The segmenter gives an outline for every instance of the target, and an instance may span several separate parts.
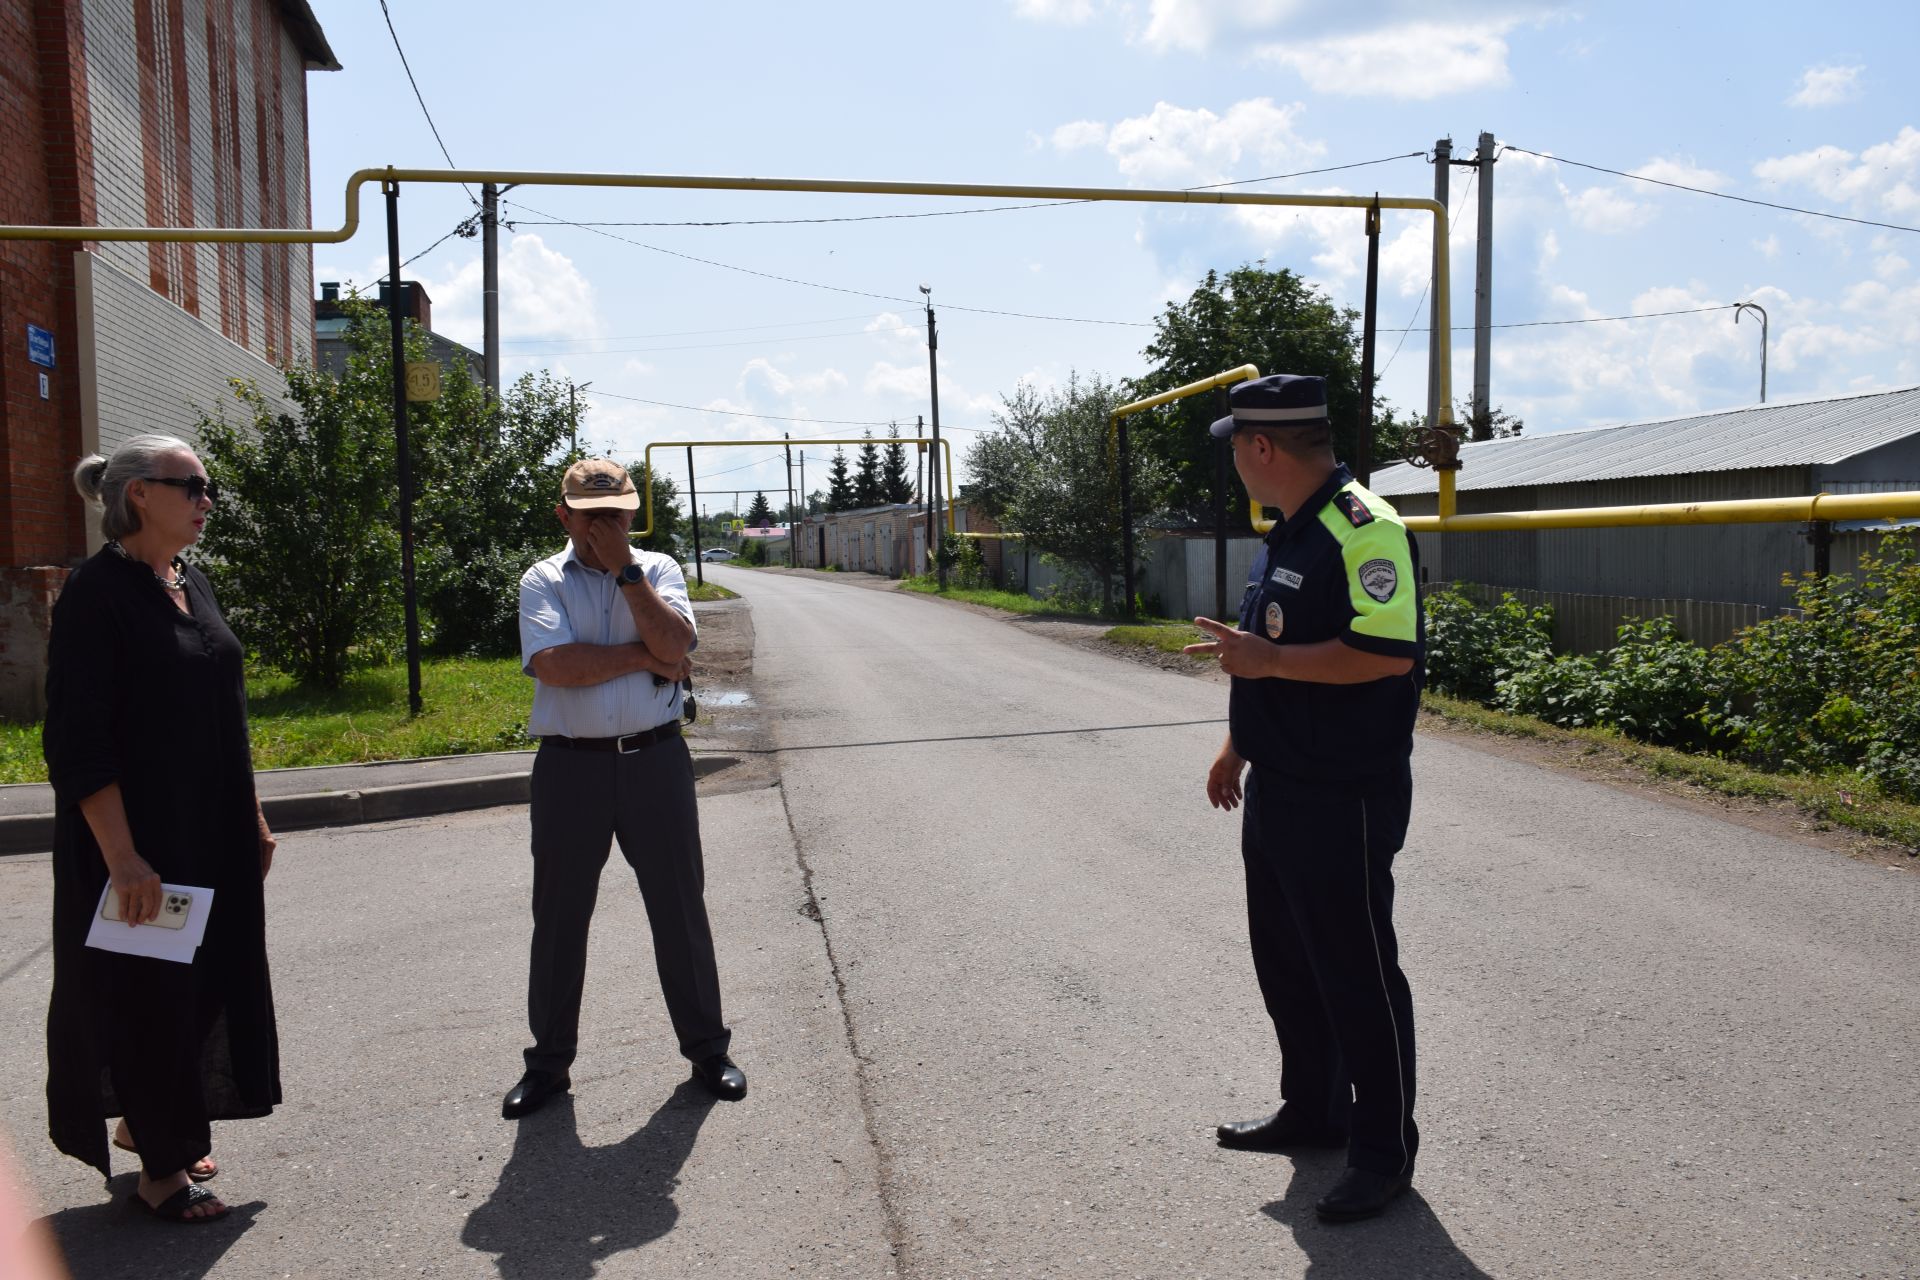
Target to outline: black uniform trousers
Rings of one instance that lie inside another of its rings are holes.
[[[649,919],[659,979],[682,1055],[695,1062],[727,1050],[731,1035],[723,1020],[717,967],[704,899],[704,875],[691,756],[684,740],[675,735],[630,753],[581,751],[543,742],[536,756],[531,781],[534,928],[531,955],[528,1006],[534,1045],[525,1052],[527,1068],[565,1074],[575,1057],[591,920],[601,875],[615,837],[636,876]]]
[[[1242,841],[1253,957],[1262,994],[1277,1031],[1282,1055],[1282,1098],[1288,1111],[1299,1109],[1350,1135],[1349,1165],[1388,1175],[1411,1174],[1419,1142],[1413,1118],[1415,1059],[1411,990],[1400,968],[1392,918],[1392,859],[1404,841],[1411,805],[1411,774],[1405,763],[1389,775],[1364,781],[1304,780],[1253,765],[1245,786]]]

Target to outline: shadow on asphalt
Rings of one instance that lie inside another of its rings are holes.
[[[1449,1280],[1493,1280],[1461,1250],[1417,1188],[1402,1196],[1379,1218],[1356,1223],[1330,1224],[1319,1222],[1313,1207],[1344,1171],[1343,1161],[1331,1158],[1325,1161],[1298,1160],[1291,1181],[1281,1198],[1264,1205],[1262,1211],[1289,1230],[1309,1263],[1305,1275],[1310,1280],[1373,1280],[1385,1276],[1428,1277]]]
[[[690,1079],[674,1090],[636,1132],[614,1145],[588,1148],[580,1140],[572,1095],[564,1095],[519,1122],[513,1148],[493,1195],[469,1216],[461,1238],[466,1246],[497,1255],[496,1264],[504,1280],[589,1280],[606,1259],[654,1241],[672,1231],[680,1214],[673,1197],[682,1167],[715,1100]]]
[[[58,1245],[70,1274],[76,1277],[151,1277],[163,1258],[165,1275],[188,1280],[208,1274],[266,1207],[264,1201],[230,1205],[230,1213],[216,1222],[188,1225],[159,1221],[128,1202],[137,1187],[138,1175],[130,1171],[108,1180],[109,1202],[57,1211],[42,1219]]]

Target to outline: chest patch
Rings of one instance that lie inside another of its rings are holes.
[[[1375,518],[1363,501],[1349,491],[1343,491],[1336,494],[1333,501],[1353,526],[1359,527],[1371,522]]]
[[[1284,615],[1279,602],[1269,602],[1265,608],[1263,620],[1266,634],[1269,638],[1277,639],[1282,633],[1284,628]]]
[[[1373,559],[1360,566],[1357,577],[1362,588],[1369,597],[1380,603],[1387,603],[1396,592],[1398,584],[1397,568],[1389,559]]]
[[[1304,582],[1303,575],[1298,572],[1283,568],[1275,568],[1270,575],[1270,579],[1274,584],[1298,590]]]

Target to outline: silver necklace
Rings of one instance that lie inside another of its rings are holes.
[[[182,591],[186,583],[183,564],[177,556],[171,561],[172,577],[163,576],[148,565],[132,556],[117,539],[109,540],[107,545],[123,559],[141,564],[148,569],[158,583],[168,591]]]

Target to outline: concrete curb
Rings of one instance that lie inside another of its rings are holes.
[[[460,811],[528,803],[530,792],[530,770],[474,777],[332,792],[321,792],[262,798],[261,805],[272,828],[278,832],[389,821]],[[0,815],[0,856],[50,851],[53,842],[54,814]],[[737,757],[726,755],[698,755],[693,758],[695,777],[704,777],[739,762]]]

